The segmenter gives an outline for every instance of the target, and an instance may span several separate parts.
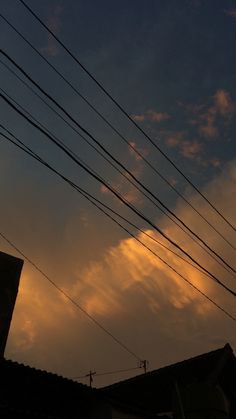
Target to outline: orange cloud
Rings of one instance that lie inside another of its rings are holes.
[[[131,115],[132,118],[137,122],[144,122],[146,118],[145,115]]]
[[[132,118],[137,122],[141,122],[148,121],[155,122],[159,123],[167,120],[171,118],[171,116],[166,112],[158,112],[153,110],[149,110],[143,114],[137,115],[131,115]]]
[[[13,357],[20,352],[29,352],[38,342],[40,336],[44,333],[46,334],[61,327],[66,319],[74,317],[74,310],[66,299],[59,294],[49,285],[47,285],[45,279],[36,271],[26,263],[23,269],[17,301],[13,317],[8,345],[12,347],[12,339],[14,343],[11,353]]]
[[[230,16],[234,18],[236,18],[236,8],[231,8],[233,9],[226,10],[224,11],[226,15]]]
[[[112,248],[105,254],[104,259],[83,273],[83,281],[78,281],[74,288],[74,296],[79,296],[88,301],[86,306],[92,315],[116,315],[129,309],[124,303],[129,300],[130,293],[135,290],[142,294],[145,302],[152,311],[161,311],[164,303],[181,310],[191,306],[193,311],[201,315],[213,312],[214,307],[180,278],[133,238],[128,238],[121,241],[117,246]],[[221,291],[215,287],[214,282],[200,273],[167,250],[159,246],[140,232],[137,237],[187,278],[204,292],[210,295],[215,295],[221,301]],[[236,163],[234,162],[230,167],[227,175],[222,175],[219,179],[208,186],[207,193],[214,202],[221,207],[224,214],[230,218],[234,216],[234,211],[232,203],[232,193],[236,176]],[[233,261],[234,257],[232,249],[228,249],[218,236],[201,220],[197,217],[193,217],[193,212],[187,207],[180,204],[177,210],[180,217],[211,244],[229,260]],[[175,237],[180,245],[200,260],[209,269],[221,276],[228,278],[228,274],[224,271],[181,231],[174,225],[163,219],[160,224],[171,237]],[[207,213],[207,206],[203,204],[198,196],[193,196],[192,201],[203,213]],[[145,230],[149,235],[165,243],[164,239],[160,238],[157,233],[151,230]],[[210,220],[221,230],[221,225],[213,213]]]
[[[206,125],[200,125],[199,128],[199,133],[205,137],[206,138],[214,138],[218,137],[219,133],[218,129],[212,124],[214,123],[209,123]]]
[[[234,113],[236,108],[235,104],[232,100],[230,94],[230,93],[223,89],[220,89],[215,93],[214,98],[214,103],[215,111],[224,117],[231,117],[233,113]]]
[[[177,132],[171,134],[167,136],[166,141],[167,146],[171,148],[177,148],[182,156],[186,157],[184,158],[192,159],[200,156],[203,147],[201,143],[196,140],[191,140],[193,141],[187,140],[185,138],[185,133],[183,132]]]
[[[187,111],[192,113],[195,117],[190,119],[190,124],[198,126],[199,132],[202,136],[209,139],[213,139],[219,136],[220,133],[217,124],[219,118],[223,118],[224,124],[228,124],[236,110],[236,105],[233,101],[229,92],[224,89],[218,89],[211,99],[212,105],[207,107],[206,105],[188,105],[184,106]],[[183,106],[181,102],[179,106]]]
[[[125,177],[121,176],[121,175],[117,178],[111,182],[111,186],[128,202],[134,204],[141,204],[143,200],[141,193],[134,187],[130,181],[134,183],[134,179],[128,173],[124,173]],[[148,154],[148,150],[143,148],[138,148],[135,142],[129,142],[130,145],[128,149],[130,154],[135,160],[137,164],[131,169],[129,169],[131,174],[140,180],[144,171],[144,165],[141,158],[135,151],[135,150],[139,151],[145,158]],[[101,184],[100,189],[100,193],[109,195],[116,200],[114,201],[118,203],[117,199],[107,187]]]
[[[138,161],[142,160],[142,157],[139,155],[140,154],[145,157],[147,157],[149,153],[149,150],[147,148],[143,148],[137,147],[136,143],[134,141],[130,141],[129,144],[130,144],[129,151],[131,155],[132,156],[134,157],[136,161]],[[138,155],[135,151],[136,149],[139,153],[139,154]]]
[[[166,143],[169,147],[173,148],[178,147],[183,139],[185,133],[181,131],[177,132],[167,133]]]
[[[213,158],[209,160],[209,162],[213,167],[218,168],[221,166],[221,160],[218,158]]]
[[[181,154],[185,157],[191,159],[195,158],[197,156],[201,153],[202,149],[202,144],[195,140],[193,141],[184,141],[181,145]]]
[[[142,203],[142,196],[140,192],[130,183],[124,179],[123,178],[119,178],[119,180],[112,183],[112,187],[128,202],[133,204]],[[99,191],[103,194],[108,194],[113,198],[114,198],[115,202],[118,203],[117,198],[113,195],[111,191],[103,185],[102,184]],[[140,178],[142,170],[142,168],[135,171],[135,170],[132,171],[136,178]],[[129,178],[129,175],[127,175],[127,178]]]
[[[152,110],[149,110],[147,113],[147,119],[153,122],[157,122],[159,123],[166,120],[170,119],[170,115],[168,113],[164,112],[156,112]]]
[[[222,341],[233,339],[232,324],[227,318],[152,254],[132,238],[121,237],[106,249],[99,257],[95,254],[89,255],[87,265],[82,268],[79,259],[82,246],[79,241],[79,234],[74,235],[73,243],[63,254],[63,274],[58,260],[46,267],[47,272],[85,309],[125,343],[154,362],[159,362],[160,357],[156,352],[161,350],[161,360],[162,364],[174,361],[173,343],[179,347],[176,361],[187,353],[202,352],[206,346],[210,348],[215,347],[215,338]],[[14,314],[7,350],[7,356],[40,368],[46,368],[69,376],[82,375],[94,367],[109,370],[114,368],[114,358],[120,367],[132,365],[132,360],[116,345],[97,328],[79,311],[63,298],[36,272],[26,263],[23,272],[19,294]],[[144,242],[203,291],[234,314],[235,308],[234,301],[211,280],[142,234],[137,233],[136,237]],[[235,202],[236,161],[206,188],[204,192],[230,220],[235,220]],[[175,239],[207,268],[216,274],[225,282],[232,286],[233,282],[229,274],[225,271],[182,232],[165,217],[157,220],[158,226]],[[235,263],[234,251],[228,246],[188,207],[179,201],[176,207],[177,214],[206,240],[231,263]],[[233,241],[235,235],[209,209],[198,196],[192,195],[191,202],[215,224],[220,231]],[[163,242],[156,232],[146,228],[147,233]],[[54,247],[50,250],[44,247],[44,253],[53,253]],[[88,239],[90,244],[94,239],[92,233]],[[79,227],[73,222],[73,232]],[[71,251],[75,257],[70,257]]]

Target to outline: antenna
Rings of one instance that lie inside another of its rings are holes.
[[[146,373],[149,365],[149,361],[147,360],[141,360],[140,363],[140,368],[143,368],[145,375]]]
[[[96,371],[91,371],[90,369],[90,372],[84,377],[89,377],[89,384],[91,388],[92,386],[93,380],[93,376],[96,375]]]

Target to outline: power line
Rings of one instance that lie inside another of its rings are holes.
[[[111,338],[121,347],[127,352],[134,357],[139,361],[141,362],[142,360],[134,351],[129,348],[119,339],[115,337],[113,333],[112,333],[99,322],[91,315],[76,301],[66,292],[60,287],[34,262],[29,258],[10,240],[1,232],[0,231],[0,236],[13,248],[39,272],[52,286],[68,300],[78,309],[85,315],[97,326],[105,333]]]
[[[127,172],[130,177],[148,193],[163,206],[163,208],[167,211],[176,219],[192,234],[202,243],[230,269],[236,274],[236,270],[227,262],[216,252],[197,234],[191,229],[172,211],[153,193],[135,177],[131,171],[130,171],[118,160],[108,151],[106,149],[95,137],[88,132],[88,130],[83,127],[53,98],[37,83],[6,53],[0,48],[0,52],[20,71],[50,100],[68,117],[70,118],[73,123],[77,125],[79,129],[80,129],[87,135],[117,164],[124,170]]]
[[[82,168],[96,180],[104,185],[116,198],[137,215],[146,222],[153,228],[157,231],[166,239],[179,250],[181,251],[191,260],[198,266],[206,272],[220,285],[235,297],[236,297],[236,292],[228,287],[220,280],[208,270],[205,268],[198,262],[187,252],[158,227],[150,220],[146,216],[142,214],[132,205],[124,200],[123,197],[108,184],[102,180],[82,163],[78,159],[74,157],[72,153],[68,151],[65,147],[43,129],[25,115],[9,100],[1,93],[0,97],[11,107],[20,115],[39,131],[45,135],[53,143],[59,148],[75,162],[78,166]]]
[[[176,225],[201,248],[215,261],[225,270],[232,275],[233,273],[212,254],[193,236],[180,225],[164,210],[156,203],[137,185],[124,173],[120,169],[116,167],[112,161],[111,161],[104,155],[92,144],[72,125],[66,120],[53,108],[36,92],[23,80],[11,69],[0,59],[1,64],[3,65],[16,77],[31,91],[48,107],[59,117],[72,129],[91,147],[115,169],[123,177],[127,180],[141,193],[157,208]],[[21,109],[31,118],[43,128],[56,139],[56,137],[45,127],[29,112],[22,106],[16,101],[7,94],[4,90],[0,88],[1,91]],[[70,148],[61,141],[57,139],[60,144],[61,144],[92,171],[93,169],[90,167],[79,158],[77,154],[73,152]],[[176,254],[178,257],[180,256]],[[5,127],[2,128],[6,129]],[[96,172],[93,173],[97,174]]]
[[[50,63],[37,48],[35,48],[33,44],[12,24],[0,12],[0,17],[17,33],[19,37],[25,41],[31,48],[36,53],[46,62],[49,67],[53,69],[53,70],[83,101],[112,129],[134,152],[140,158],[178,195],[189,206],[215,231],[225,242],[235,250],[236,250],[235,246],[208,220],[195,208],[193,204],[186,199],[183,194],[180,193],[175,186],[171,184],[166,177],[162,175],[144,155],[125,138],[125,136],[120,133],[96,108],[97,107],[93,106],[85,96],[81,94],[79,90],[72,85],[54,65]],[[11,72],[13,71],[2,62],[3,66],[4,64]],[[17,78],[18,76],[14,72],[13,73]],[[23,83],[25,82],[21,79],[20,79]],[[26,84],[29,89],[30,87]],[[44,99],[39,96],[42,100]],[[36,95],[38,94],[34,92]]]
[[[86,199],[102,212],[109,218],[138,242],[156,257],[160,260],[174,272],[194,289],[203,296],[209,301],[217,308],[234,321],[236,321],[236,318],[227,311],[192,283],[185,277],[174,268],[139,239],[132,233],[123,226],[102,208],[98,204],[99,201],[90,194],[89,194],[81,188],[76,185],[76,184],[65,177],[59,172],[47,163],[42,159],[28,147],[24,148],[20,145],[16,143],[8,137],[1,133],[1,134],[12,143],[35,159],[48,168],[57,175],[68,183],[74,188]],[[19,143],[25,145],[19,140],[17,140]],[[104,205],[100,202],[104,206]]]
[[[218,215],[236,232],[236,228],[232,224],[211,202],[200,190],[200,189],[193,184],[193,183],[183,172],[170,158],[152,139],[130,116],[129,114],[118,102],[92,74],[79,60],[61,40],[53,32],[39,17],[23,0],[18,0],[29,12],[50,34],[69,55],[80,67],[94,82],[105,94],[118,108],[128,119],[145,137],[158,151],[177,171],[201,197],[205,200]]]
[[[40,128],[36,126],[38,125],[34,123],[15,107],[10,101],[5,98],[4,100],[6,100],[10,106],[11,106],[19,113],[25,118],[32,124],[37,128],[41,130],[41,132],[43,132],[45,131]],[[235,273],[235,272],[234,268],[233,268],[211,248],[204,242],[204,243],[209,249],[211,251],[227,266]],[[76,162],[76,159],[74,155],[72,157],[71,154],[68,150],[65,150],[65,148],[62,144],[58,145],[57,142],[57,140],[51,138],[51,141],[55,142],[53,143],[55,144],[64,150],[64,152],[68,155]],[[184,250],[177,245],[179,249],[180,249],[187,254]],[[198,238],[198,236],[190,230],[194,235]],[[82,129],[87,133],[87,132],[83,127]],[[93,138],[93,136],[92,136],[88,133],[89,136]],[[127,172],[132,176],[131,172]],[[111,187],[107,188],[111,190]],[[126,203],[126,205],[127,205],[129,206],[130,205]],[[4,97],[2,94],[1,96],[4,98]],[[107,186],[104,184],[103,182],[104,186]],[[172,212],[170,213],[174,215]],[[174,243],[172,240],[172,244]],[[177,219],[179,220],[178,216]],[[153,227],[156,228],[156,227],[157,226]],[[173,244],[176,245],[176,244],[177,243]],[[78,123],[77,125],[79,125]],[[76,121],[75,122],[76,124]],[[114,194],[114,191],[113,192]],[[140,216],[140,213],[139,214]],[[195,260],[194,261],[195,263]]]
[[[98,376],[96,377],[103,376],[112,375],[117,374],[129,372],[143,368],[141,366],[135,367],[124,369],[109,371],[98,373],[96,371],[94,375]],[[89,377],[90,374],[86,374],[84,375],[72,377],[70,378],[76,380],[85,378]]]
[[[131,226],[154,242],[186,263],[190,266],[212,279],[212,277],[202,270],[197,266],[174,251],[152,236],[132,222],[104,203],[83,189],[63,175],[47,163],[42,159],[27,146],[18,138],[4,126],[0,122],[0,128],[2,128],[15,139],[19,144],[15,143],[13,140],[3,133],[0,133],[3,137],[14,145],[34,158],[44,165],[56,174],[73,187],[80,193],[84,194],[106,209],[111,212],[122,220],[129,224]],[[105,180],[101,177],[94,171],[94,173],[98,176],[103,180]],[[83,160],[79,160],[84,164]],[[86,166],[91,170],[90,166]],[[220,265],[225,269],[224,265]],[[219,263],[217,259],[214,260]],[[113,222],[115,220],[112,218]],[[124,230],[127,232],[129,230]],[[227,271],[230,273],[232,271]],[[96,207],[100,209],[102,208]]]

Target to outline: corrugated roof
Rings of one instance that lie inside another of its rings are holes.
[[[70,418],[77,417],[82,414],[86,417],[85,413],[87,412],[88,408],[97,403],[99,404],[102,397],[98,395],[97,391],[85,385],[57,375],[55,374],[33,368],[8,360],[3,359],[0,363],[0,382],[1,386],[0,397],[0,404],[2,408],[8,406],[19,411],[32,412],[39,414],[43,417]]]

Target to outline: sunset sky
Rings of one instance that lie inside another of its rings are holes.
[[[0,134],[0,158],[1,224],[0,231],[86,311],[142,359],[148,360],[151,370],[222,346],[228,341],[236,351],[236,323],[188,284],[156,256],[141,245],[141,241],[225,310],[236,318],[235,298],[208,277],[156,242],[152,238],[185,257],[146,222],[126,207],[102,184],[94,179],[1,99],[0,106],[0,133],[5,133],[3,126],[61,173],[136,225],[143,233],[121,221],[134,237],[130,236],[61,179],[10,143]],[[174,0],[120,1],[26,0],[27,4],[66,45],[81,62],[160,148],[202,192],[235,228],[236,222],[236,58],[235,51],[236,29],[236,3],[228,0]],[[231,266],[236,270],[236,233],[203,199],[124,115],[33,17],[19,0],[1,0],[0,48],[49,94],[142,184],[151,191]],[[100,386],[129,377],[132,373],[98,376],[104,372],[136,367],[138,361],[117,344],[65,298],[26,260],[6,351],[7,358],[69,377],[85,376],[90,370],[98,372],[94,384]],[[27,78],[1,53],[0,61],[1,81],[1,94],[13,100],[67,146],[88,166],[119,192],[121,196],[227,286],[236,292],[236,274],[226,270],[144,196],[125,178],[36,96],[17,76],[29,85]],[[103,115],[128,142],[123,141],[9,25],[6,19]],[[217,231],[210,226],[140,158],[140,153]],[[0,250],[19,257],[18,252],[0,237]],[[66,119],[70,119],[57,110]]]

